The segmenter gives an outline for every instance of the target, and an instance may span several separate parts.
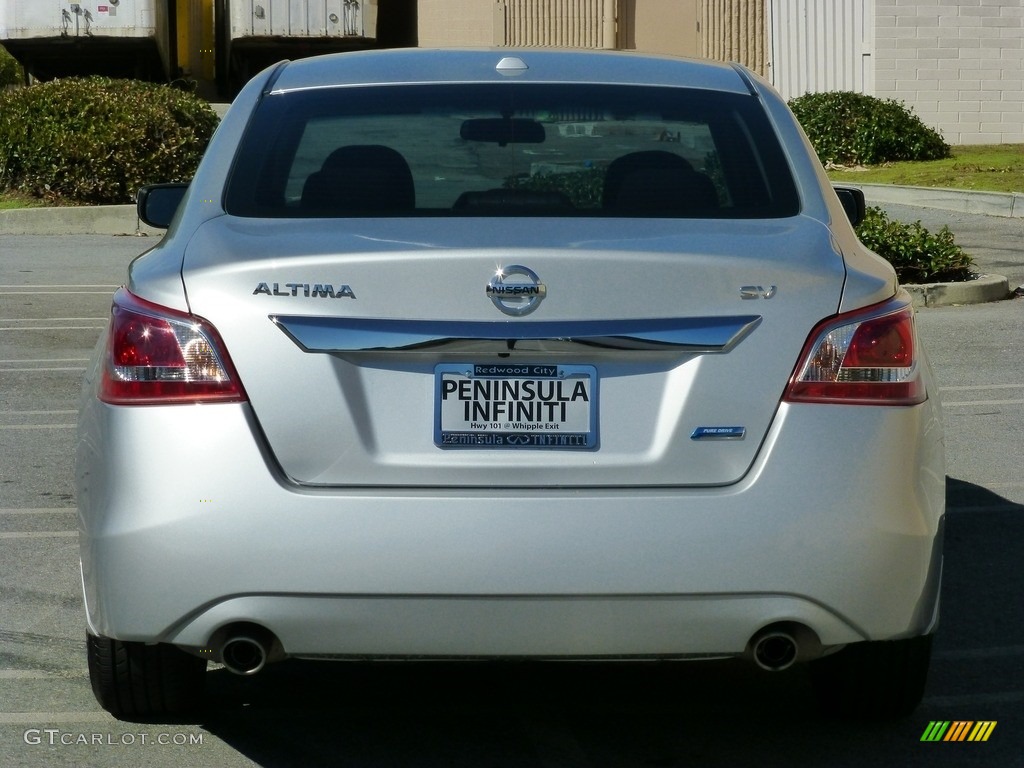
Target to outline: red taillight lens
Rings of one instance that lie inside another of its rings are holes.
[[[911,368],[914,363],[913,319],[910,308],[895,314],[859,323],[843,360],[843,367],[847,369],[874,369],[890,371]]]
[[[788,402],[802,402],[883,405],[910,405],[923,402],[927,397],[917,355],[913,308],[904,302],[893,302],[830,319],[815,328],[797,366],[784,397]]]
[[[217,401],[243,401],[245,395],[215,329],[203,319],[141,300],[123,288],[115,294],[105,360],[99,393],[100,400],[114,404],[173,404]]]

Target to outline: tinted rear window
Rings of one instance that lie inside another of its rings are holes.
[[[329,88],[269,95],[260,103],[241,145],[224,201],[229,214],[248,217],[466,216],[784,217],[794,215],[799,207],[795,186],[780,146],[759,102],[754,97],[680,88],[591,85],[503,84],[489,85],[432,85]]]

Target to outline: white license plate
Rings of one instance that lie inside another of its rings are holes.
[[[442,364],[435,367],[435,420],[434,441],[437,446],[447,448],[517,449],[595,449],[598,445],[597,403],[598,395],[596,369],[591,365],[489,364]]]

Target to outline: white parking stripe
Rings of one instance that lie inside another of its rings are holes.
[[[47,429],[75,429],[78,424],[50,424],[48,425],[0,425],[0,430],[24,430]]]
[[[34,680],[38,679],[55,680],[67,679],[70,675],[63,673],[57,674],[40,670],[0,669],[0,680]],[[86,677],[85,673],[81,673],[70,676],[77,677]]]
[[[34,284],[26,285],[0,284],[0,290],[7,289],[50,288],[111,288],[115,289],[121,286],[102,284]]]
[[[1024,404],[1024,399],[1017,399],[1015,400],[986,400],[970,401],[948,402],[943,402],[943,407],[985,406],[1004,405],[1017,405]]]
[[[25,411],[11,410],[0,410],[0,417],[9,416],[53,415],[65,415],[78,414],[77,410],[68,409],[66,410],[29,410]]]
[[[940,387],[940,392],[965,391],[989,390],[998,389],[1024,389],[1024,384],[993,384],[991,385],[972,385]]]
[[[0,508],[0,515],[22,515],[45,514],[63,513],[70,514],[79,512],[76,506],[69,508]]]
[[[119,724],[120,722],[107,713],[100,711],[68,711],[64,712],[34,712],[0,713],[0,725],[37,725],[44,722],[47,726],[80,723],[100,723]]]
[[[60,295],[83,294],[109,295],[111,291],[116,289],[112,288],[107,290],[90,291],[74,290],[29,291],[0,291],[0,295]]]
[[[944,387],[940,387],[940,392],[947,393],[960,393],[989,392],[997,390],[1024,390],[1024,384],[1013,384],[999,384],[967,385]],[[943,402],[943,407],[947,408],[971,406],[988,406],[1017,405],[1024,404],[1024,399],[1008,399],[1004,400],[960,400]]]
[[[34,318],[0,318],[1,330],[25,330],[59,328],[93,327],[94,323],[106,324],[109,318],[101,316],[90,316],[86,317],[56,317]],[[89,326],[82,326],[88,322]]]
[[[67,410],[31,410],[27,411],[9,410],[0,411],[0,420],[13,421],[30,417],[64,417],[65,421],[67,417],[77,415],[77,410],[65,409]],[[47,429],[68,429],[76,427],[76,424],[63,421],[58,423],[20,423],[0,424],[0,430],[24,430]],[[5,373],[11,370],[0,368],[0,373]],[[31,371],[45,369],[27,369]]]

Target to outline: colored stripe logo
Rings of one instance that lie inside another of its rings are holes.
[[[950,742],[962,742],[966,741],[977,742],[988,741],[998,721],[931,721],[926,728],[920,740],[931,742],[943,741]]]

